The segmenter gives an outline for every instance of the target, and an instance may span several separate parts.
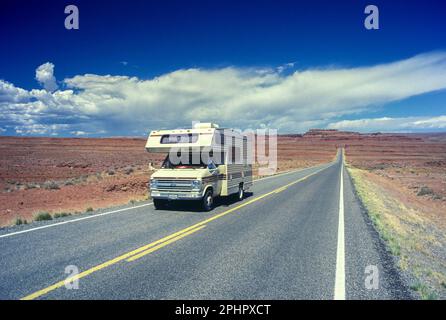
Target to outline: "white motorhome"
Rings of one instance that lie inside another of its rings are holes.
[[[191,200],[200,201],[202,208],[206,211],[212,210],[215,197],[235,195],[240,200],[244,199],[245,193],[252,185],[252,165],[250,160],[252,153],[252,144],[248,142],[248,137],[235,130],[219,128],[217,124],[207,123],[199,123],[190,129],[163,130],[151,131],[146,144],[146,150],[150,152],[163,153],[167,155],[160,169],[153,173],[150,182],[150,194],[157,210],[167,205],[169,201],[184,200]]]

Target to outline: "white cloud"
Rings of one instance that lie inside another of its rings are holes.
[[[23,89],[15,87],[14,85],[8,82],[1,80],[0,81],[0,103],[18,103],[29,100],[30,96],[29,92]]]
[[[383,132],[390,131],[396,132],[421,130],[426,129],[442,129],[446,128],[446,114],[441,116],[431,117],[405,117],[393,118],[387,117],[366,119],[350,120],[344,120],[328,124],[327,128],[334,129],[367,132],[374,132],[379,131]]]
[[[53,124],[49,125],[39,124],[26,124],[28,125],[15,126],[14,128],[17,134],[26,135],[58,135],[60,131],[68,128],[69,126],[65,124]]]
[[[91,74],[78,75],[64,80],[65,89],[52,92],[56,84],[53,74],[54,66],[48,62],[37,69],[46,70],[45,76],[39,77],[47,90],[24,90],[0,79],[0,125],[11,124],[18,126],[49,125],[67,125],[66,131],[105,132],[111,135],[120,135],[132,132],[145,132],[149,129],[190,125],[192,120],[211,121],[238,128],[257,127],[263,124],[269,127],[278,128],[283,132],[299,132],[315,126],[322,127],[341,116],[378,108],[390,102],[446,88],[446,51],[419,55],[405,60],[372,66],[352,68],[334,68],[299,70],[287,75],[274,68],[242,68],[230,67],[218,69],[182,69],[150,79],[140,79],[135,77]]]
[[[88,133],[84,131],[71,131],[70,133],[77,136],[81,136],[88,135]]]
[[[52,92],[58,89],[58,85],[57,85],[55,76],[54,75],[54,64],[48,62],[41,65],[36,69],[36,73],[35,77],[36,79],[47,91]]]
[[[446,128],[446,115],[444,115],[442,116],[418,120],[414,122],[414,126],[418,127],[427,128]]]

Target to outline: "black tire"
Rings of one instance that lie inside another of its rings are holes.
[[[237,191],[236,197],[237,201],[242,201],[244,199],[245,195],[244,188],[243,190],[243,185],[240,185],[239,188],[238,193]]]
[[[162,199],[153,199],[154,208],[157,210],[158,210],[162,209],[166,207],[166,200]]]
[[[213,193],[211,189],[208,189],[203,197],[201,201],[201,206],[204,211],[209,211],[213,209],[213,203],[214,205],[213,198]]]

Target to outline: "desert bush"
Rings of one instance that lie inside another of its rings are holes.
[[[384,164],[377,164],[373,166],[370,168],[373,170],[383,170],[387,168],[388,167]]]
[[[60,189],[59,185],[54,181],[48,181],[43,184],[43,188],[47,190],[55,190]]]
[[[72,178],[67,180],[64,182],[65,187],[66,186],[74,185],[75,183],[75,179]]]
[[[16,218],[15,223],[15,225],[18,225],[27,224],[27,220],[25,219],[22,220],[21,218]]]
[[[424,187],[421,187],[417,194],[417,196],[431,195],[435,195],[434,194],[433,190],[426,186],[422,186]]]
[[[86,210],[86,212],[92,212],[94,209],[92,207],[88,207]]]
[[[427,286],[419,281],[417,281],[410,286],[411,289],[419,293],[421,297],[421,299],[426,300],[436,300],[437,298],[436,294],[430,290]]]
[[[62,213],[58,213],[54,214],[54,218],[60,218],[64,217],[71,216],[71,213],[61,212]]]
[[[115,173],[115,171],[113,170],[108,170],[107,173],[109,175],[114,175]]]
[[[125,167],[124,169],[124,173],[127,175],[129,175],[134,172],[134,169],[133,168],[129,166],[130,167]]]
[[[38,184],[32,183],[27,183],[24,188],[26,189],[24,190],[33,189],[34,189],[38,187]]]
[[[40,212],[35,216],[34,220],[37,221],[42,221],[51,220],[53,219],[50,213],[46,212]]]

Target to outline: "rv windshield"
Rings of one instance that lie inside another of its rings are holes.
[[[168,155],[165,159],[162,165],[163,170],[164,169],[195,169],[206,168],[207,164],[203,162],[200,156],[200,154],[195,154],[189,153],[188,155],[184,155],[181,157],[175,157],[177,158],[171,160],[170,156]]]
[[[175,156],[171,158],[169,153],[166,157],[162,164],[162,168],[169,169],[174,169],[207,168],[216,168],[220,165],[224,164],[224,153],[216,152],[211,151],[210,154],[203,153],[203,154],[198,153],[194,152],[189,152],[182,155]]]

